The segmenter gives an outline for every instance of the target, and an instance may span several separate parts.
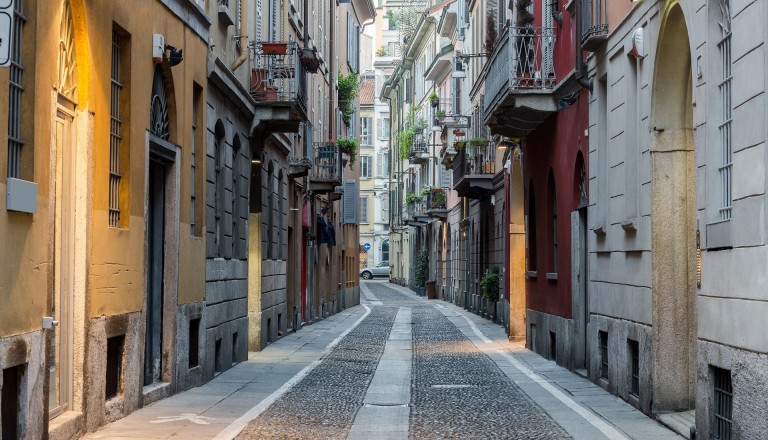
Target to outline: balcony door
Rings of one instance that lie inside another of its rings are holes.
[[[554,42],[555,37],[554,36],[553,21],[551,0],[542,0],[542,8],[543,12],[542,17],[542,64],[541,63],[542,70],[541,75],[542,79],[547,79],[549,76],[554,74],[553,56]]]

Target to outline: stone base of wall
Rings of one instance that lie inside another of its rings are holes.
[[[47,386],[48,376],[44,370],[45,352],[45,331],[36,331],[17,335],[0,338],[0,391],[3,387],[2,370],[18,366],[23,366],[23,375],[21,379],[20,396],[20,411],[19,420],[23,420],[24,431],[20,434],[24,438],[42,438],[46,424],[47,415],[43,399],[43,391]]]
[[[590,380],[596,383],[611,393],[620,397],[647,414],[652,415],[653,388],[652,355],[652,327],[634,322],[598,315],[591,315],[587,329],[588,345],[587,358],[589,363],[588,368]],[[629,346],[629,340],[637,341],[639,352],[639,395],[630,394],[631,384],[632,362]],[[601,377],[601,356],[599,344],[599,335],[600,331],[607,332],[607,346],[608,364],[607,379]]]
[[[571,338],[572,332],[572,320],[558,316],[544,313],[528,309],[526,313],[528,330],[526,344],[527,348],[548,359],[556,360],[556,363],[567,368],[571,368],[572,364],[572,360],[570,348],[572,343]],[[552,346],[551,332],[555,337],[555,347]]]
[[[86,371],[83,390],[86,412],[86,430],[91,433],[105,424],[113,422],[130,414],[144,404],[142,393],[145,323],[140,312],[89,319],[88,338],[86,361]],[[120,384],[117,395],[107,401],[105,396],[107,359],[107,339],[114,337],[123,337],[123,348]]]
[[[764,438],[768,429],[768,420],[765,416],[768,412],[768,401],[765,397],[768,392],[768,355],[744,350],[707,341],[699,340],[697,345],[696,410],[696,418],[697,438],[705,439],[711,436],[713,397],[713,376],[712,367],[722,368],[730,371],[733,391],[732,424],[731,438],[750,439]]]
[[[204,384],[203,369],[204,360],[209,356],[207,349],[206,339],[207,333],[204,329],[203,320],[202,318],[205,306],[204,302],[191,303],[179,305],[176,318],[177,329],[176,338],[176,362],[174,370],[174,387],[176,392],[180,392]],[[200,319],[198,339],[198,347],[190,347],[190,321],[194,319]],[[198,357],[198,365],[190,367],[189,363],[191,350],[196,350]]]
[[[228,370],[236,363],[247,360],[248,356],[248,320],[245,316],[226,322],[222,323],[214,327],[205,329],[205,355],[202,373],[203,377],[206,382],[212,379],[216,373],[222,372]]]

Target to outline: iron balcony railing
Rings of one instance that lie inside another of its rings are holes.
[[[283,42],[257,41],[250,44],[251,53],[254,59],[251,78],[250,94],[257,103],[264,104],[285,104],[298,105],[306,114],[306,95],[305,91],[306,77],[306,71],[300,59],[300,50],[296,42]]]
[[[332,182],[341,181],[342,174],[341,161],[341,154],[338,145],[334,142],[316,142],[313,144],[312,159],[312,166],[310,174],[310,178],[315,181]]]
[[[425,139],[423,135],[415,135],[410,149],[410,156],[417,158],[424,154],[429,154],[428,144]]]
[[[495,149],[490,141],[484,141],[481,145],[478,141],[472,144],[467,144],[457,153],[453,159],[453,181],[458,184],[464,178],[470,176],[494,175],[496,173],[495,158]]]
[[[427,211],[443,210],[446,209],[446,205],[447,201],[445,189],[441,188],[432,188],[426,195],[426,207]]]
[[[608,0],[580,0],[582,5],[581,9],[582,13],[582,25],[581,46],[585,51],[594,52],[606,41],[609,30],[608,23]]]
[[[409,205],[407,205],[407,218],[410,220],[417,220],[417,217],[426,217],[427,206],[424,200],[420,199],[416,199]]]
[[[529,91],[553,89],[557,82],[555,74],[553,50],[555,42],[555,35],[554,28],[529,27],[510,27],[500,37],[498,44],[480,75],[479,81],[485,81],[485,94],[483,98],[483,105],[486,116],[505,94],[508,89]]]

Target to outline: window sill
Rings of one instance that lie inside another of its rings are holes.
[[[732,224],[730,219],[728,220],[719,221],[706,224],[706,249],[709,251],[714,251],[732,248],[733,245],[732,240]]]
[[[533,279],[537,278],[537,271],[526,271],[526,274],[525,274],[527,278],[531,278]]]
[[[546,279],[549,280],[556,281],[558,280],[558,276],[557,273],[551,272],[550,273],[546,273]]]

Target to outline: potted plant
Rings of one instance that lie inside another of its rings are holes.
[[[262,42],[262,55],[285,55],[287,52],[287,42]]]
[[[317,73],[320,65],[320,61],[315,57],[307,57],[301,56],[300,60],[302,64],[305,68],[307,72],[312,73]]]
[[[406,195],[406,205],[409,207],[413,206],[413,204],[421,200],[416,194],[415,192],[408,192]]]
[[[454,148],[457,152],[462,151],[463,151],[466,145],[466,141],[464,140],[455,140],[454,143]]]
[[[474,147],[483,147],[488,145],[488,140],[484,138],[479,137],[475,137],[467,140],[468,144]]]
[[[480,280],[480,284],[483,296],[490,302],[493,304],[494,314],[495,316],[496,303],[499,299],[500,274],[498,267],[493,267],[490,271],[486,271]]]
[[[345,76],[339,68],[338,75],[338,90],[337,94],[338,102],[338,106],[342,113],[342,118],[347,125],[349,125],[355,110],[354,101],[358,93],[360,85],[357,74],[354,71],[350,71],[349,74]]]
[[[429,255],[427,250],[421,250],[416,254],[414,268],[414,282],[417,289],[417,294],[424,296],[426,289],[425,284],[428,278],[429,266]]]
[[[358,143],[357,139],[348,137],[343,137],[336,140],[342,153],[349,155],[349,163],[350,169],[354,169],[354,165],[358,148]]]
[[[429,98],[430,103],[433,108],[434,108],[438,107],[439,103],[439,97],[434,90],[430,95]]]
[[[387,47],[383,45],[378,49],[377,48],[376,55],[378,57],[382,57],[387,56]]]
[[[431,204],[432,208],[446,208],[446,196],[445,191],[441,188],[433,188],[431,195],[432,199],[431,200]]]
[[[444,110],[438,110],[435,112],[435,116],[439,118],[441,117],[445,117],[446,115],[446,111]]]

